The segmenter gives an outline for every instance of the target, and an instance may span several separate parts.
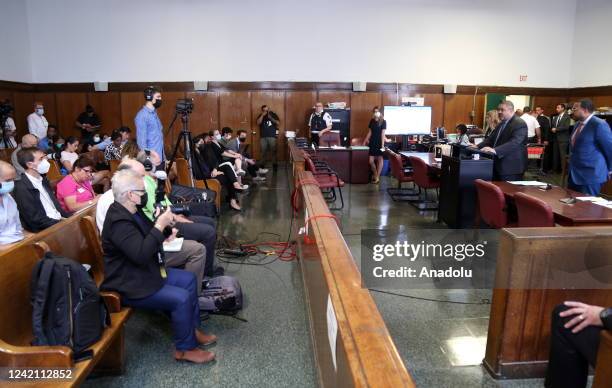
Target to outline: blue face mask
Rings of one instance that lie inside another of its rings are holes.
[[[10,181],[6,182],[2,182],[1,184],[0,191],[0,195],[3,194],[7,194],[13,191],[14,187],[14,181]]]

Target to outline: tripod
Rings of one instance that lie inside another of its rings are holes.
[[[185,111],[180,112],[181,116],[182,128],[173,150],[173,152],[170,158],[170,162],[167,168],[167,173],[169,173],[176,158],[181,141],[184,143],[184,158],[186,159],[188,166],[190,187],[195,188],[192,154],[194,145],[189,127],[189,113]],[[170,129],[178,116],[179,112],[176,112],[168,128]]]

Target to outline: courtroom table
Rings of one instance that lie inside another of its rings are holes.
[[[435,153],[419,152],[413,152],[401,151],[400,154],[406,158],[411,157],[415,157],[420,159],[426,163],[430,168],[436,172],[441,172],[441,158],[439,162],[435,160]]]
[[[362,184],[369,183],[370,170],[369,161],[369,153],[367,147],[342,147],[338,148],[320,147],[316,151],[317,156],[327,162],[330,167],[337,172],[339,176],[343,181],[354,184]]]
[[[565,204],[559,200],[563,198],[588,196],[585,194],[555,186],[548,190],[544,190],[536,187],[515,185],[504,181],[494,181],[492,183],[498,186],[505,195],[507,200],[513,201],[514,195],[519,192],[532,196],[544,201],[550,205],[554,214],[555,222],[563,226],[603,226],[612,224],[612,209],[607,208],[587,201],[577,201],[573,204]],[[543,186],[547,184],[543,182]]]

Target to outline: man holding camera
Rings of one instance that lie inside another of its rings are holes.
[[[257,119],[257,123],[260,128],[261,165],[265,168],[267,160],[273,163],[273,168],[276,170],[277,166],[276,149],[277,135],[280,124],[279,118],[275,113],[271,111],[267,105],[263,105],[261,108],[261,112]]]
[[[143,208],[143,212],[149,220],[154,221],[160,210],[170,207],[174,212],[180,214],[175,214],[175,227],[178,231],[185,239],[197,241],[206,247],[206,261],[204,271],[204,275],[210,277],[217,275],[221,275],[223,270],[219,268],[215,269],[214,265],[216,236],[216,222],[210,217],[186,214],[191,212],[180,210],[180,206],[174,207],[165,194],[163,188],[165,185],[166,175],[163,170],[157,171],[147,168],[147,163],[155,166],[160,164],[160,159],[155,151],[150,151],[148,156],[146,151],[142,151],[137,155],[137,160],[145,166],[146,173],[144,177],[145,189],[147,193],[147,200]]]
[[[140,149],[145,149],[154,150],[160,157],[160,166],[163,165],[165,159],[163,127],[156,110],[161,107],[162,103],[161,93],[157,88],[150,86],[144,90],[145,104],[137,114],[135,120],[137,143]]]

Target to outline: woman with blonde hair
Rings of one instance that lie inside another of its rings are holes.
[[[363,143],[369,145],[369,162],[372,172],[372,183],[378,184],[383,165],[383,157],[386,122],[378,106],[373,107],[372,119],[370,120],[368,133]]]
[[[501,121],[497,112],[497,110],[493,109],[494,110],[490,110],[486,113],[485,120],[485,138],[487,138],[491,133],[499,124]]]

